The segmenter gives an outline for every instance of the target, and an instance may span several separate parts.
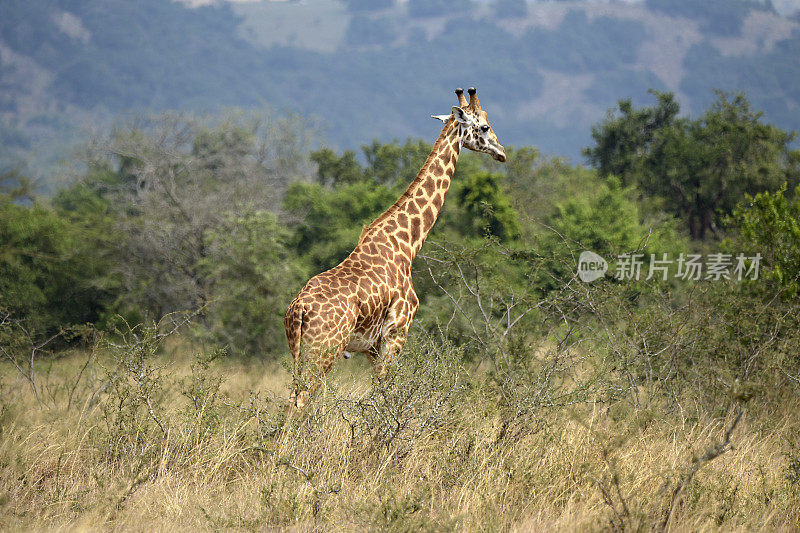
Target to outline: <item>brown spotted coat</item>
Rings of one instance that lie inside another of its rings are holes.
[[[335,267],[312,278],[288,307],[285,317],[286,335],[293,358],[295,379],[289,405],[301,408],[337,360],[350,352],[362,352],[369,358],[377,375],[382,376],[393,356],[400,352],[419,304],[412,282],[411,265],[438,217],[452,178],[461,147],[489,153],[501,162],[505,160],[504,150],[491,129],[472,87],[468,106],[461,90],[457,90],[460,107],[454,107],[450,118],[438,117],[445,121],[445,125],[422,169],[408,188],[391,207],[363,230],[357,245],[347,258]]]

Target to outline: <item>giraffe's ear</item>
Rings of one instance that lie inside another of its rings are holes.
[[[446,123],[450,118],[450,115],[431,115],[431,118],[437,119],[442,121]]]
[[[460,123],[468,126],[473,124],[473,120],[471,116],[460,107],[454,105],[452,109],[453,113],[453,117]]]

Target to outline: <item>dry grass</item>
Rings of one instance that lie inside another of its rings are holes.
[[[456,390],[446,403],[434,394],[400,413],[413,423],[395,438],[380,440],[367,413],[353,408],[373,390],[366,365],[355,358],[342,364],[332,382],[334,388],[314,403],[307,418],[294,425],[283,442],[275,429],[282,423],[281,402],[290,376],[284,369],[259,363],[217,361],[204,369],[179,344],[155,357],[154,387],[150,396],[154,416],[139,408],[129,419],[119,416],[135,398],[109,388],[96,399],[113,363],[107,355],[77,352],[37,369],[47,408],[42,406],[7,364],[0,367],[0,530],[110,529],[135,531],[240,529],[345,530],[552,530],[651,529],[662,524],[672,494],[700,455],[722,442],[735,412],[715,418],[635,410],[620,404],[547,411],[537,421],[504,422],[488,389],[477,382]],[[750,404],[730,437],[732,449],[702,464],[677,500],[668,528],[672,530],[796,529],[800,518],[800,463],[793,445],[800,444],[800,410],[792,397],[776,410]],[[418,420],[435,412],[435,423],[420,424]],[[215,375],[225,378],[215,397]]]

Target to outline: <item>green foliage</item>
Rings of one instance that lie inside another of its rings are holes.
[[[307,279],[308,273],[294,253],[288,248],[289,234],[286,228],[279,225],[275,214],[264,212],[254,212],[230,217],[224,225],[206,232],[206,241],[209,252],[201,261],[201,270],[211,281],[209,292],[211,303],[208,313],[208,325],[204,324],[199,334],[229,348],[230,353],[237,355],[262,356],[280,352],[284,345],[283,313],[300,285]]]
[[[512,238],[518,235],[519,229],[516,212],[512,206],[504,189],[500,185],[503,175],[486,172],[477,172],[464,177],[465,179],[459,183],[459,189],[458,200],[465,209],[469,223],[464,226],[467,233],[492,235],[503,240]]]
[[[170,312],[197,308],[210,299],[210,280],[201,264],[210,255],[206,234],[227,228],[228,216],[277,207],[283,186],[281,181],[295,176],[308,166],[305,152],[298,154],[298,126],[290,120],[267,121],[233,114],[221,122],[168,115],[148,121],[143,120],[135,127],[114,131],[105,151],[94,155],[88,174],[81,184],[87,196],[96,195],[98,204],[104,203],[112,214],[120,237],[106,249],[113,255],[115,273],[122,288],[116,310],[135,321],[143,317],[158,317]]]
[[[422,303],[416,321],[432,332],[439,332],[456,346],[464,348],[464,357],[470,361],[507,356],[507,342],[510,334],[535,330],[530,321],[545,288],[537,277],[545,262],[537,246],[521,242],[501,243],[494,239],[483,240],[464,238],[446,239],[438,237],[428,243],[415,264],[414,285]]]
[[[672,224],[656,218],[647,219],[642,213],[641,206],[635,199],[635,190],[623,188],[615,178],[609,178],[589,192],[562,201],[557,204],[557,212],[547,219],[547,229],[543,231],[539,244],[540,253],[549,259],[539,280],[544,288],[552,289],[564,282],[577,267],[577,253],[587,250],[597,253],[610,261],[616,255],[626,253],[665,253],[676,254],[686,250],[686,245]]]
[[[298,182],[288,187],[284,202],[284,209],[301,217],[291,225],[294,235],[292,242],[300,255],[308,259],[316,272],[330,268],[342,260],[352,251],[364,226],[389,207],[416,176],[430,152],[431,146],[422,141],[407,140],[403,145],[397,142],[382,144],[376,141],[362,147],[365,163],[360,163],[353,151],[344,151],[340,156],[328,148],[312,152],[310,157],[317,165],[317,184]],[[476,198],[476,209],[483,198]],[[454,182],[461,179],[457,173]],[[482,229],[486,225],[482,223],[477,226]],[[494,200],[496,193],[488,200]],[[460,165],[458,172],[465,168]]]
[[[364,225],[369,223],[397,199],[397,195],[385,186],[362,181],[331,189],[315,184],[299,182],[290,186],[286,194],[285,207],[289,212],[301,214],[301,220],[293,225],[294,236],[291,245],[311,263],[313,272],[319,272],[335,266],[347,256],[355,246]]]
[[[101,241],[91,228],[65,217],[39,203],[26,207],[15,204],[7,197],[0,194],[0,306],[25,319],[33,335],[48,335],[70,325],[101,320],[106,314],[113,299],[113,283],[108,283],[108,265],[95,246]]]
[[[289,301],[309,276],[334,266],[352,251],[364,226],[388,208],[414,178],[431,148],[422,141],[367,144],[360,154],[322,149],[307,155],[281,125],[274,138],[241,118],[211,125],[170,116],[147,127],[118,130],[100,157],[92,161],[83,180],[55,195],[52,210],[38,204],[23,207],[6,198],[0,211],[4,236],[1,304],[20,316],[42,320],[41,330],[88,320],[101,324],[116,312],[136,321],[168,311],[203,307],[203,318],[195,329],[203,339],[226,347],[232,355],[272,356],[285,352],[281,318]],[[742,97],[724,97],[698,121],[677,118],[677,105],[670,95],[659,95],[659,104],[651,109],[620,103],[623,115],[596,129],[599,146],[590,152],[600,171],[542,157],[535,148],[507,148],[508,162],[502,166],[479,154],[462,153],[442,215],[415,266],[415,286],[421,300],[420,323],[430,333],[439,328],[477,359],[485,356],[507,365],[541,329],[542,298],[556,298],[575,279],[576,255],[586,248],[608,258],[627,252],[680,253],[687,247],[672,221],[664,221],[660,208],[675,209],[659,188],[657,170],[683,168],[721,186],[715,198],[728,203],[750,187],[786,177],[797,167],[798,155],[786,148],[790,136],[761,122]],[[759,209],[735,211],[745,250],[770,255],[764,266],[785,287],[796,274],[796,206],[781,196],[762,195],[752,199]],[[286,180],[305,176],[287,187]]]
[[[355,153],[351,151],[345,151],[342,156],[337,156],[333,150],[329,148],[324,148],[314,152],[310,155],[312,161],[317,164],[317,178],[320,183],[324,185],[332,185],[351,184],[364,180],[364,170],[356,160]]]
[[[559,158],[543,158],[534,148],[508,150],[507,175],[507,195],[519,214],[521,241],[540,243],[552,253],[556,248],[566,249],[579,244],[598,253],[611,253],[630,252],[646,242],[649,250],[673,251],[682,249],[683,245],[673,223],[666,221],[655,205],[641,199],[639,190],[633,185],[624,186],[617,177],[603,177],[595,170],[579,166],[574,166]]]
[[[558,213],[549,220],[555,229],[563,236],[577,243],[582,247],[600,254],[635,250],[643,243],[647,234],[647,228],[641,227],[638,206],[631,199],[631,194],[612,179],[600,186],[597,192],[569,199],[557,205]]]
[[[410,183],[417,174],[430,153],[432,145],[424,141],[408,139],[403,145],[398,142],[384,143],[374,140],[371,144],[362,146],[362,150],[366,160],[366,167],[365,174],[376,183],[392,186],[396,185],[405,186]]]
[[[745,253],[750,257],[761,254],[760,277],[776,284],[782,288],[787,298],[795,298],[800,292],[800,193],[800,189],[795,189],[793,197],[787,199],[785,186],[773,193],[764,192],[751,196],[747,195],[746,200],[738,205],[726,222],[729,227],[739,233],[727,242],[727,248],[734,253]]]
[[[505,184],[514,208],[529,221],[542,222],[552,215],[556,213],[556,204],[566,199],[591,193],[602,183],[593,170],[571,165],[568,161],[560,158],[544,158],[536,148],[524,147],[517,149],[510,146],[507,150],[507,161],[504,166],[492,169],[506,174]],[[528,230],[528,226],[523,225],[523,230]]]
[[[597,146],[584,151],[603,175],[617,174],[626,183],[636,183],[644,193],[663,199],[668,210],[684,218],[694,239],[704,239],[716,228],[720,213],[729,213],[744,194],[774,189],[796,173],[796,158],[788,147],[795,136],[761,121],[762,113],[753,111],[744,95],[729,96],[718,91],[718,100],[697,120],[676,118],[678,107],[671,94],[655,93],[659,101],[653,108],[634,109],[629,101],[619,101],[620,116],[609,118],[591,131]]]
[[[143,126],[115,132],[103,151],[90,160],[85,177],[54,195],[52,210],[39,203],[19,206],[3,195],[0,207],[0,305],[24,321],[35,334],[48,334],[75,323],[92,322],[106,329],[118,313],[134,325],[148,318],[184,309],[201,309],[210,299],[217,303],[207,311],[203,337],[229,346],[234,353],[262,354],[279,352],[283,339],[280,317],[299,283],[307,276],[304,263],[286,249],[289,233],[266,208],[277,208],[282,179],[298,175],[307,163],[305,153],[298,154],[296,130],[290,123],[263,124],[240,120],[235,115],[223,123],[211,125],[170,115]],[[10,174],[3,186],[15,192],[25,180]]]
[[[409,184],[419,171],[430,152],[431,145],[421,140],[408,139],[403,145],[396,141],[389,143],[381,143],[375,140],[370,144],[361,146],[366,165],[362,165],[357,159],[355,152],[346,149],[339,157],[330,147],[311,152],[310,158],[317,166],[317,178],[319,183],[334,187],[341,184],[350,184],[365,181],[388,186]]]
[[[635,175],[639,170],[642,154],[651,151],[653,143],[657,142],[657,134],[674,123],[679,112],[680,108],[672,93],[653,92],[657,99],[657,103],[653,107],[634,108],[631,99],[620,100],[618,104],[620,116],[614,117],[592,127],[592,136],[596,144],[593,148],[585,148],[584,154],[599,171],[602,176],[615,175],[621,177],[625,185],[635,183]]]
[[[29,178],[23,175],[19,169],[16,168],[0,174],[0,195],[3,195],[14,201],[25,200],[33,200],[33,187]]]
[[[317,180],[335,190],[343,190],[343,186],[357,184],[371,184],[375,191],[385,191],[392,201],[413,181],[430,152],[431,146],[421,141],[409,141],[404,144],[395,142],[383,144],[376,141],[362,147],[366,164],[359,163],[354,152],[345,151],[340,155],[329,149],[312,152],[312,158],[317,164]],[[498,173],[490,174],[483,170],[485,161],[479,156],[465,152],[460,158],[453,180],[451,193],[438,228],[443,225],[460,231],[466,234],[481,234],[490,218],[495,231],[512,236],[516,231],[513,210],[501,184],[504,175]],[[356,207],[352,223],[362,220],[362,209]],[[496,211],[496,215],[489,216],[487,209]],[[293,210],[299,205],[294,203],[288,207]],[[503,233],[505,224],[509,232]],[[298,196],[290,193],[291,197]]]

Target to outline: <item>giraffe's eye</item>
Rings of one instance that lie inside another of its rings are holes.
[[[489,127],[488,125],[481,126],[480,130],[484,133],[488,132],[490,128]]]

